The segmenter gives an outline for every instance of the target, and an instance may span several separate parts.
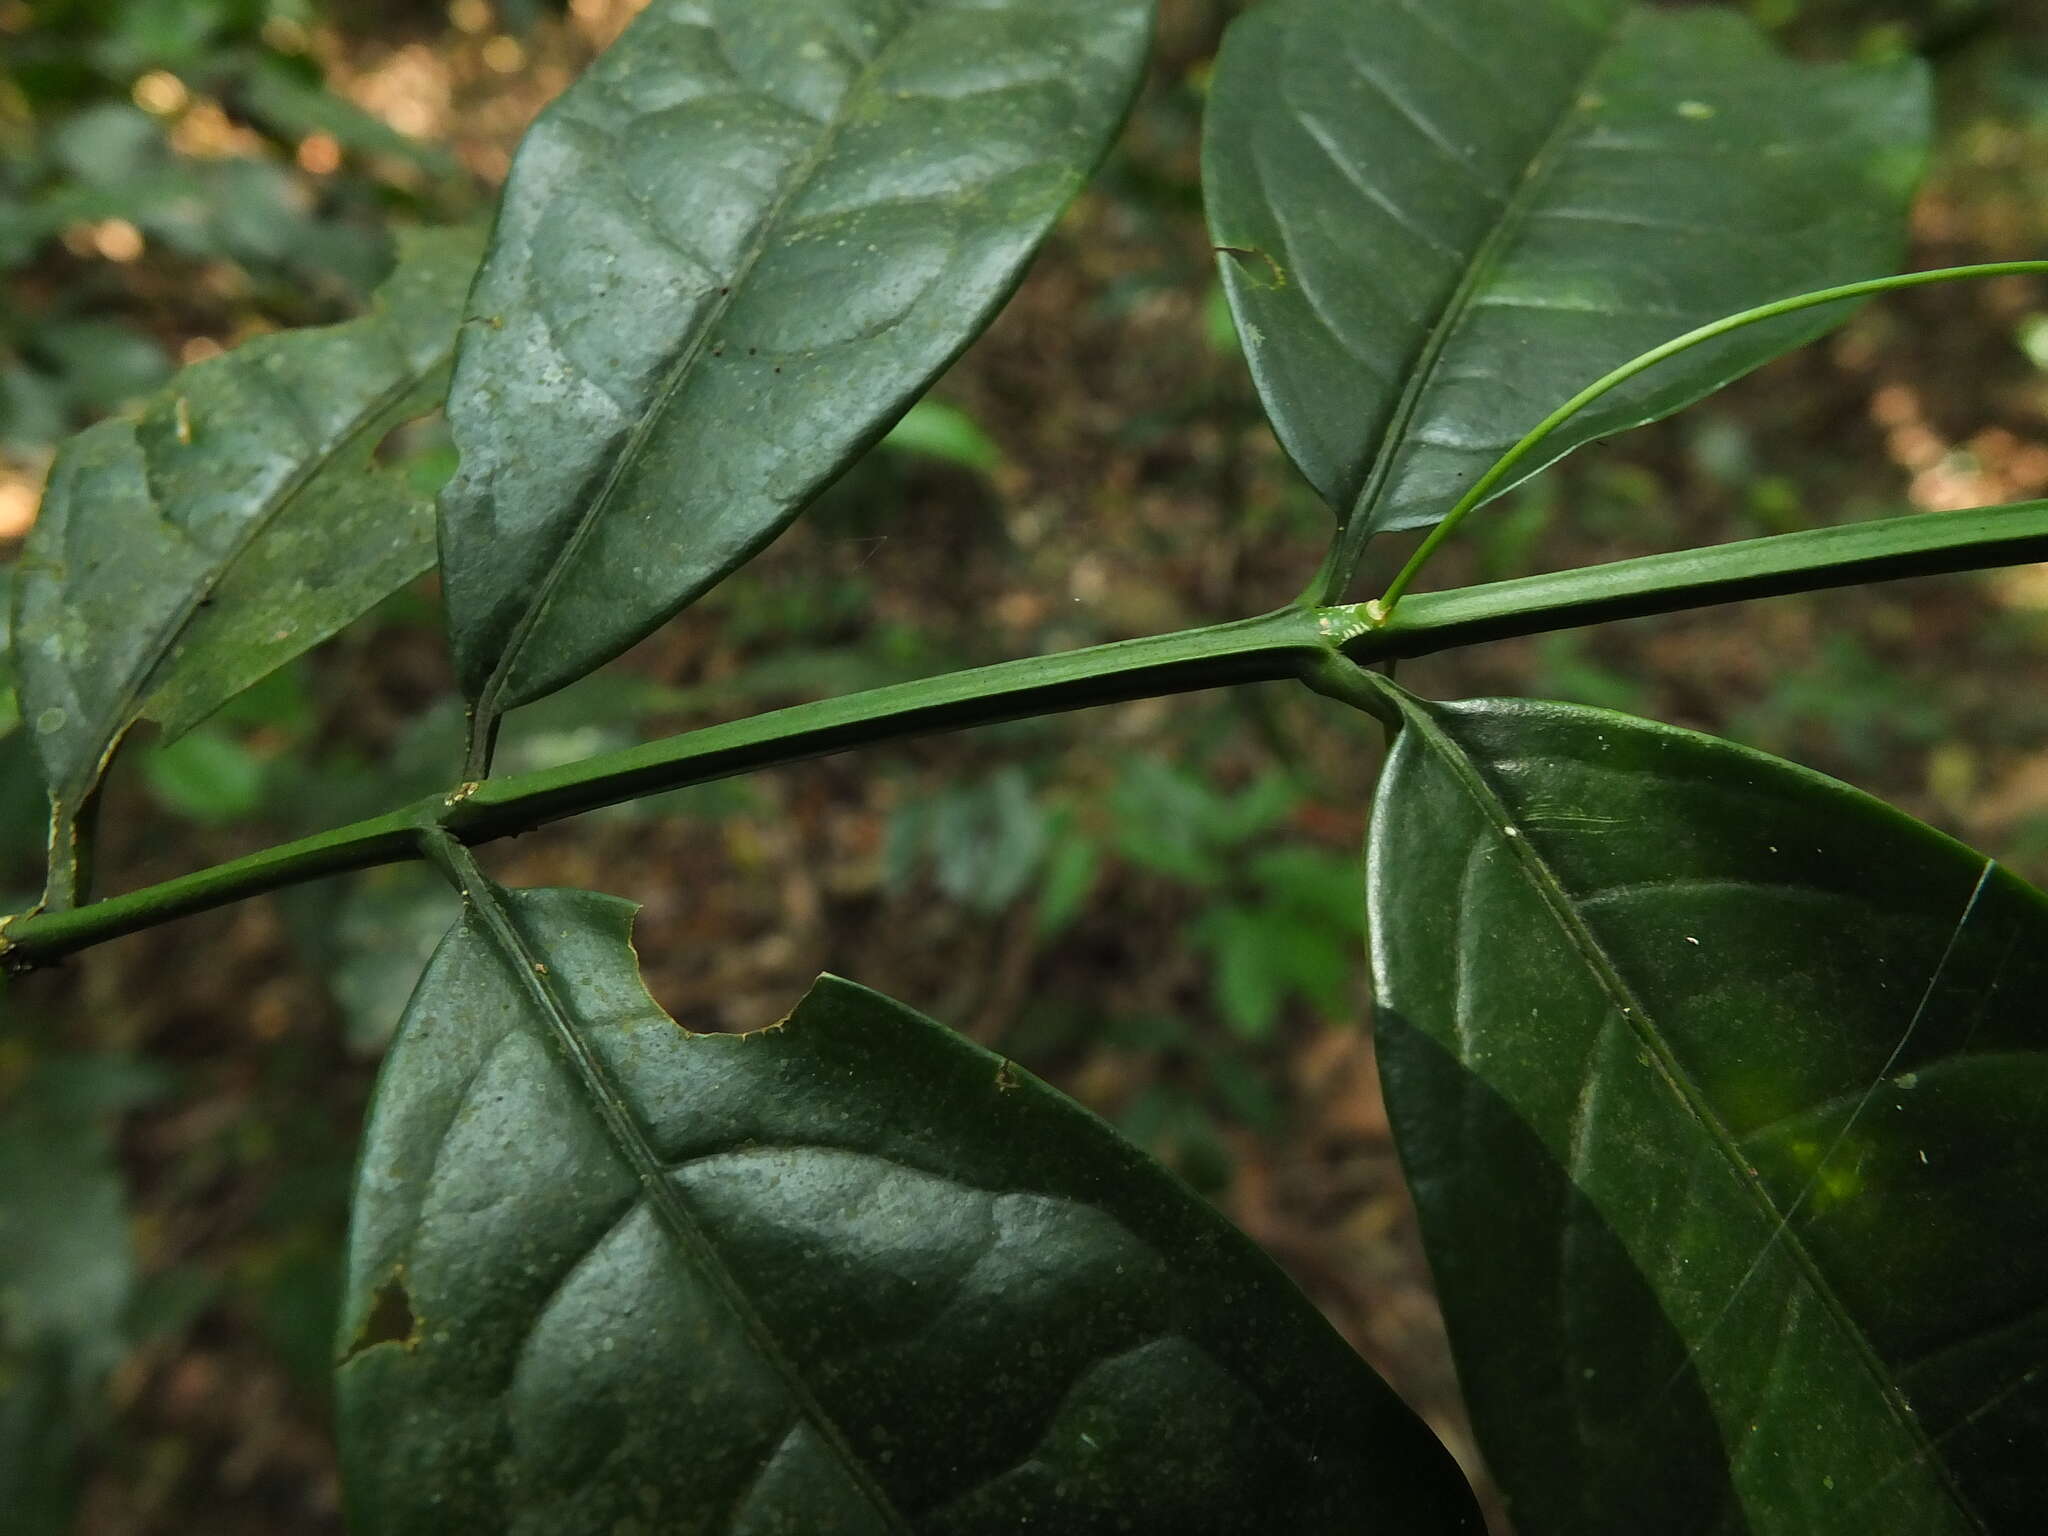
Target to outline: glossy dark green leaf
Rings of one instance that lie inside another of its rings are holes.
[[[366,317],[329,329],[262,338],[176,375],[133,420],[108,420],[77,436],[60,452],[15,581],[15,636],[23,719],[33,738],[53,804],[51,905],[70,905],[80,884],[77,825],[119,740],[140,717],[154,719],[174,738],[274,669],[333,633],[433,563],[432,506],[373,459],[387,431],[436,407],[445,386],[463,294],[479,251],[471,231],[437,231],[408,238],[401,264]]]
[[[1140,74],[1152,6],[1130,0],[654,0],[615,46],[544,115],[521,147],[472,309],[486,321],[465,338],[450,404],[463,468],[441,501],[444,569],[458,670],[484,722],[608,660],[711,586],[771,539],[859,451],[876,440],[984,324],[1107,143]]]
[[[639,985],[625,902],[572,891],[502,892],[470,881],[475,908],[431,962],[386,1063],[363,1155],[350,1253],[340,1397],[346,1487],[357,1529],[366,1533],[645,1532],[815,1536],[836,1532],[992,1533],[1478,1532],[1473,1502],[1445,1452],[1262,1255],[1209,1208],[1092,1116],[1016,1067],[873,992],[826,977],[786,1022],[748,1036],[690,1034],[662,1013]]]
[[[2048,1174],[2048,900],[1995,864],[1845,785],[1744,748],[1606,711],[1513,701],[1422,707],[1404,699],[1405,718],[1374,813],[1369,879],[1383,1079],[1474,1419],[1524,1536],[1750,1532],[1756,1536],[2031,1531],[2048,1496],[2048,1227],[2039,1215]]]
[[[1776,297],[1891,271],[1928,133],[1927,86],[1917,64],[1815,67],[1781,60],[1748,22],[1723,9],[1655,10],[1613,0],[1272,0],[1235,23],[1219,60],[1204,141],[1210,224],[1252,371],[1283,443],[1339,516],[1346,563],[1373,531],[1431,525],[1501,452],[1581,386],[1639,353],[1693,327]],[[1529,474],[1578,444],[1672,411],[1845,317],[1839,306],[1748,329],[1665,365],[1578,416],[1527,463]]]

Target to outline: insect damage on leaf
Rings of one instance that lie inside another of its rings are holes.
[[[398,1344],[408,1353],[414,1352],[422,1340],[422,1323],[412,1308],[402,1265],[377,1290],[370,1308],[339,1365],[346,1366],[359,1356],[382,1345]]]
[[[1275,291],[1288,285],[1285,269],[1261,248],[1219,245],[1214,248],[1218,254],[1230,256],[1247,270],[1248,278],[1256,287]]]

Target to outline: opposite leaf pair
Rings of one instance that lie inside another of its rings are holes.
[[[749,1037],[688,1036],[640,990],[621,903],[583,893],[501,891],[462,845],[607,793],[770,762],[801,733],[743,721],[589,774],[482,783],[497,717],[601,664],[753,554],[917,395],[985,322],[1105,143],[1139,75],[1149,9],[1130,0],[658,0],[527,138],[468,308],[447,407],[463,466],[439,506],[439,564],[474,735],[460,791],[333,837],[324,871],[415,852],[434,858],[468,904],[416,991],[383,1076],[360,1171],[341,1364],[343,1458],[366,1531],[994,1532],[1476,1531],[1477,1508],[1443,1449],[1240,1236],[1102,1126],[1019,1072],[871,993],[828,979],[784,1026]],[[1209,630],[883,690],[814,710],[808,751],[1137,691],[1305,674],[1398,727],[1368,861],[1386,1087],[1479,1429],[1524,1532],[1831,1532],[2020,1529],[2038,1503],[2044,1250],[2022,1200],[2039,1145],[2041,898],[1986,862],[1847,789],[1727,745],[1611,714],[1514,703],[1428,707],[1341,662],[1370,627],[1341,598],[1372,533],[1430,523],[1573,388],[1701,321],[1888,267],[1926,131],[1925,82],[1912,66],[1811,70],[1776,61],[1735,17],[1592,0],[1272,0],[1234,28],[1216,67],[1205,157],[1212,228],[1252,367],[1281,439],[1337,514],[1338,536],[1304,607]],[[52,907],[82,887],[77,829],[114,745],[141,715],[184,725],[423,567],[423,508],[370,469],[381,432],[432,404],[461,258],[403,271],[378,317],[188,373],[146,414],[68,449],[19,583],[24,697],[54,796]],[[1841,317],[1834,307],[1743,328],[1575,416],[1527,466],[1696,398]],[[369,362],[349,389],[214,408],[361,345]],[[313,565],[291,530],[317,512],[331,539]]]

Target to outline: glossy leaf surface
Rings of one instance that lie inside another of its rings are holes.
[[[1996,865],[1849,787],[1745,748],[1604,711],[1513,701],[1422,707],[1402,697],[1406,715],[1373,818],[1370,883],[1382,1076],[1476,1424],[1522,1533],[1927,1533],[2031,1530],[2048,1489],[2040,1452],[2048,1433],[2048,1238],[2038,1211],[2048,1170],[2048,900]]]
[[[1248,359],[1282,442],[1339,516],[1346,562],[1373,531],[1431,525],[1502,451],[1576,390],[1617,364],[1696,326],[1773,298],[1891,271],[1928,133],[1927,87],[1915,64],[1813,67],[1781,60],[1749,23],[1725,9],[1652,10],[1617,0],[1273,0],[1235,22],[1219,61],[1205,135],[1204,166],[1211,228]],[[1575,418],[1527,464],[1526,475],[1584,441],[1666,414],[1842,319],[1837,305],[1751,328],[1664,365]]]
[[[626,648],[763,546],[859,451],[875,441],[984,324],[1107,143],[1140,74],[1152,6],[1133,0],[658,0],[542,118],[521,147],[472,308],[487,321],[466,336],[449,409],[463,463],[441,504],[444,567],[459,674],[484,720],[563,684]]]
[[[826,977],[784,1024],[747,1036],[688,1034],[656,1007],[638,982],[626,902],[567,890],[503,892],[469,880],[474,909],[431,962],[385,1066],[362,1161],[350,1255],[340,1387],[345,1476],[356,1528],[365,1532],[703,1532],[821,1536],[834,1532],[1477,1532],[1477,1513],[1447,1454],[1267,1261],[1207,1206],[1086,1112],[1012,1065],[873,992]]]
[[[75,827],[120,739],[139,718],[152,718],[175,737],[280,665],[325,639],[433,563],[432,504],[374,457],[388,431],[437,407],[445,387],[463,298],[482,243],[470,230],[414,234],[369,315],[335,328],[255,339],[224,356],[180,371],[133,419],[108,420],[77,436],[60,452],[16,578],[16,650],[22,706],[53,802],[51,905],[70,905],[80,881]]]

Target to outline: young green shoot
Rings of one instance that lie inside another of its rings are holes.
[[[1470,512],[1487,499],[1553,432],[1588,406],[1635,377],[1688,350],[1744,328],[1804,310],[1942,282],[2012,276],[2048,275],[2048,260],[2023,260],[1933,269],[1855,282],[1788,297],[1733,314],[1685,333],[1613,369],[1564,402],[1506,451],[1463,495],[1417,549],[1380,597],[1364,605],[1368,621],[1383,626],[1424,567]]]

